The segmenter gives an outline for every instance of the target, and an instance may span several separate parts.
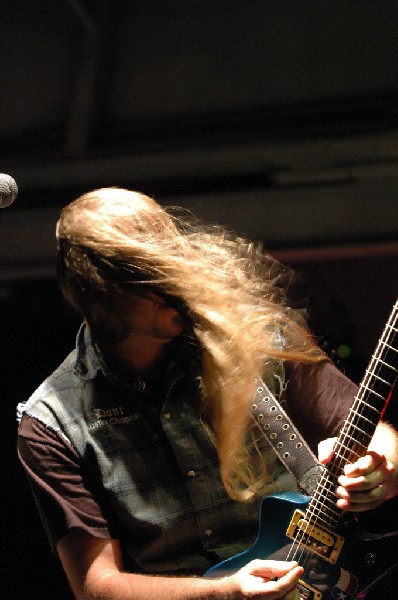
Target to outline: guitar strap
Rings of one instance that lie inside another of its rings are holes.
[[[294,478],[301,492],[309,495],[313,494],[319,478],[324,468],[320,463],[300,433],[266,384],[260,379],[251,408],[252,416],[281,461]]]

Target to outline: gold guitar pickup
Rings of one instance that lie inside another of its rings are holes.
[[[344,538],[336,533],[312,524],[310,520],[305,519],[305,515],[300,511],[296,510],[293,515],[286,534],[290,539],[307,547],[309,551],[314,553],[320,556],[326,560],[334,564],[337,562],[339,556],[344,542]]]

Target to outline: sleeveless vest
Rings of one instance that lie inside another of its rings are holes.
[[[166,389],[162,405],[149,393],[114,384],[105,375],[87,329],[83,328],[79,333],[76,348],[59,367],[36,391],[26,403],[19,406],[19,418],[26,414],[37,419],[66,440],[78,453],[82,464],[101,485],[103,494],[98,501],[108,521],[111,536],[120,539],[127,570],[151,573],[201,573],[213,564],[246,548],[254,540],[258,522],[258,503],[245,504],[232,501],[226,493],[220,478],[217,453],[200,421],[200,377],[193,369],[183,372],[177,368],[168,372]],[[274,462],[281,489],[293,489],[294,485],[282,466]]]

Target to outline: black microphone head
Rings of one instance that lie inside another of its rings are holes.
[[[15,200],[17,196],[18,192],[18,188],[16,182],[10,175],[0,173],[0,208],[5,208],[12,204]]]

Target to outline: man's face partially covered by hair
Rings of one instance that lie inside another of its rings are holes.
[[[146,290],[140,290],[129,293],[129,300],[126,309],[128,318],[131,325],[131,334],[147,339],[160,340],[170,340],[182,334],[184,330],[184,317],[168,302],[167,298],[161,296],[152,291]]]

